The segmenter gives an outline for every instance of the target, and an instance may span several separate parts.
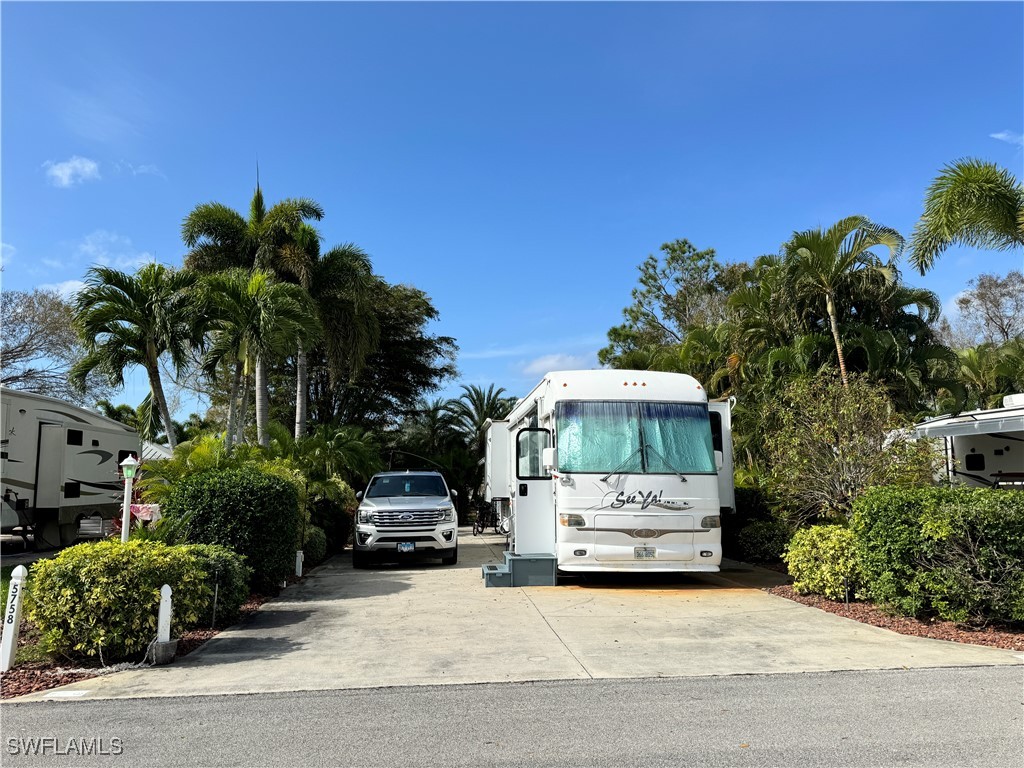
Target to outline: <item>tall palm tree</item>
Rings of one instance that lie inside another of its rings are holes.
[[[286,199],[267,209],[258,180],[247,219],[229,207],[217,202],[200,204],[191,211],[182,223],[182,239],[191,250],[185,260],[186,266],[204,274],[209,274],[232,268],[267,271],[282,278],[284,270],[281,261],[283,247],[292,242],[304,223],[323,218],[323,208],[309,198]],[[260,403],[266,408],[269,398],[265,357],[256,357],[256,378],[257,419],[259,423]]]
[[[805,288],[805,293],[818,292],[824,296],[827,315],[836,349],[843,386],[848,386],[846,363],[840,336],[836,301],[837,291],[852,278],[865,277],[868,272],[879,274],[889,281],[893,279],[895,261],[903,251],[904,238],[895,230],[873,223],[862,216],[851,216],[840,220],[826,230],[818,229],[795,232],[783,249],[790,262],[796,284]],[[885,246],[889,252],[888,264],[884,264],[870,249],[877,246]]]
[[[923,274],[932,267],[936,258],[950,245],[957,244],[978,248],[1001,250],[1024,246],[1024,186],[1008,171],[992,163],[965,157],[947,165],[932,183],[926,194],[923,213],[912,234],[910,245],[910,262]]]
[[[86,355],[74,365],[68,378],[77,388],[83,388],[88,374],[95,370],[101,372],[114,387],[124,386],[124,369],[138,364],[147,372],[152,397],[168,436],[169,445],[173,449],[176,443],[171,417],[162,385],[159,362],[166,354],[176,372],[186,363],[189,347],[201,344],[203,326],[197,313],[193,290],[197,277],[188,270],[177,271],[155,262],[141,267],[134,276],[108,267],[96,266],[88,270],[85,286],[76,299],[76,328],[86,348]]]
[[[266,378],[266,361],[275,355],[293,352],[296,343],[306,343],[321,331],[307,293],[300,286],[274,281],[269,272],[257,269],[250,273],[240,268],[206,277],[206,294],[212,340],[204,362],[204,370],[213,374],[222,363],[234,363],[234,369],[229,406],[226,443],[229,452],[234,436],[235,406],[239,384],[246,367],[252,365],[256,374],[256,406],[257,442],[264,447],[268,444],[269,396]]]
[[[445,405],[445,409],[451,416],[457,430],[461,432],[467,444],[473,448],[479,457],[483,457],[485,436],[484,425],[488,419],[494,420],[503,418],[514,408],[516,399],[502,396],[505,392],[504,388],[496,388],[492,383],[486,391],[478,385],[461,385],[463,392],[459,398],[451,400]]]
[[[376,281],[369,257],[356,245],[349,243],[333,248],[322,255],[320,251],[320,236],[311,225],[301,224],[290,240],[281,247],[276,261],[278,273],[300,285],[310,296],[324,331],[322,338],[332,382],[336,384],[346,363],[353,374],[358,373],[366,357],[376,345],[379,337],[379,323],[368,298]],[[308,400],[308,373],[306,349],[300,343],[296,356],[296,385],[295,440],[301,438],[306,432]]]

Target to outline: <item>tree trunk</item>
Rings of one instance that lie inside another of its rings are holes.
[[[226,434],[225,437],[225,449],[227,454],[231,453],[234,441],[238,406],[237,399],[238,401],[239,388],[244,366],[245,365],[240,359],[236,364],[235,371],[233,376],[229,399]]]
[[[307,416],[308,382],[307,359],[301,342],[298,342],[298,348],[296,356],[296,408],[294,437],[296,442],[305,436]]]
[[[267,428],[269,420],[269,392],[265,359],[261,356],[256,359],[255,384],[257,436],[257,441],[260,446],[265,448],[269,446],[269,436]]]
[[[248,374],[244,373],[242,383],[243,388],[240,402],[236,438],[236,442],[241,445],[244,441],[244,431],[248,416],[248,404],[250,388],[250,378]]]
[[[161,416],[168,439],[168,446],[173,451],[176,446],[176,442],[173,425],[162,386],[158,369],[155,364],[151,368],[147,366],[147,371],[151,388],[152,395]]]
[[[835,307],[832,295],[826,293],[826,301],[827,311],[830,319],[831,329],[837,353],[841,377],[844,387],[848,387],[847,373],[844,353],[840,339]]]

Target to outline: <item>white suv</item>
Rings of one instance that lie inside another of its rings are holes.
[[[444,565],[456,565],[458,554],[458,522],[453,500],[457,494],[448,488],[441,473],[431,471],[380,472],[372,477],[365,492],[356,493],[360,503],[356,515],[353,554],[354,568],[367,568],[371,558],[382,554],[402,556],[413,555],[439,556]]]

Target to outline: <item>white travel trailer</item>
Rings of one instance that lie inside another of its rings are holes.
[[[916,438],[943,438],[947,479],[976,487],[994,487],[1024,489],[1024,393],[1004,397],[1003,407],[965,412],[952,416],[942,416],[919,423],[913,431]]]
[[[552,372],[502,420],[489,425],[485,488],[489,499],[511,501],[511,542],[505,565],[483,566],[488,586],[554,583],[557,572],[718,571],[722,556],[720,517],[734,506],[730,402],[709,403],[705,390],[694,378],[684,374],[643,371],[593,370]]]
[[[129,455],[140,456],[140,440],[135,430],[121,423],[54,398],[27,392],[1,388],[0,394],[0,429],[3,433],[0,451],[0,492],[3,533],[32,528],[37,547],[63,546],[72,543],[78,534],[79,520],[97,515],[107,519],[118,514],[122,500],[123,488],[119,464]]]

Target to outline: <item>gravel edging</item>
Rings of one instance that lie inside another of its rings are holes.
[[[1002,625],[992,625],[981,628],[975,628],[939,619],[921,620],[903,616],[890,615],[874,604],[854,601],[849,603],[834,601],[818,595],[801,595],[796,593],[790,584],[763,589],[768,593],[857,621],[905,635],[916,636],[962,643],[986,646],[1015,651],[1024,651],[1024,628],[1009,627]]]

